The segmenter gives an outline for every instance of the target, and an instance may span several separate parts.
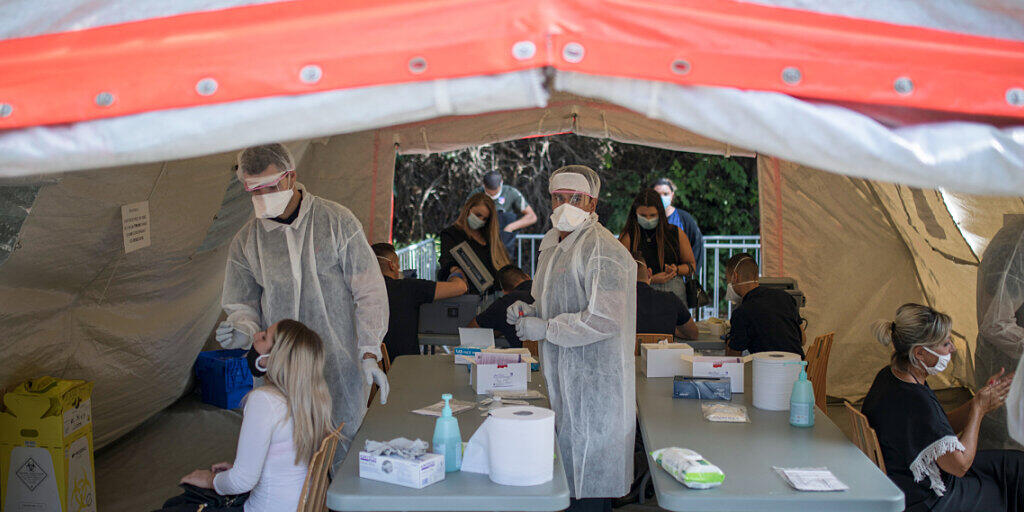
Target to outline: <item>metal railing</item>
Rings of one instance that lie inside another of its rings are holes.
[[[698,318],[719,317],[724,309],[730,316],[732,305],[725,300],[725,264],[728,259],[739,252],[752,252],[760,268],[762,264],[760,235],[707,235],[703,237],[704,243],[704,262],[697,275],[698,280],[711,299],[711,304],[699,310]],[[439,252],[439,244],[435,239],[430,238],[405,247],[397,251],[402,269],[415,269],[418,277],[425,279],[435,279]],[[532,276],[535,274],[539,252],[540,242],[543,238],[544,234],[516,234],[516,265]]]

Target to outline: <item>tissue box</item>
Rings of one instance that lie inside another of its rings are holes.
[[[525,391],[527,387],[528,377],[530,373],[530,363],[521,363],[495,364],[485,364],[471,363],[470,368],[470,384],[478,394],[486,394],[492,391]]]
[[[423,455],[414,460],[410,460],[397,457],[376,455],[365,451],[359,451],[359,476],[363,478],[415,488],[419,489],[445,479],[445,460],[443,455],[431,453]]]
[[[672,377],[683,374],[682,355],[694,355],[694,349],[686,343],[672,343],[662,344],[652,343],[650,344],[641,344],[641,366],[645,376],[649,378],[664,377]]]
[[[738,357],[716,357],[684,355],[680,357],[683,367],[683,375],[693,377],[726,377],[730,379],[732,393],[742,393],[744,388],[744,373],[746,360]]]
[[[727,377],[693,377],[675,376],[673,384],[673,398],[712,400],[731,400],[732,395],[730,379]]]
[[[489,353],[503,353],[522,354],[524,362],[530,362],[531,366],[531,371],[539,371],[539,363],[533,356],[528,348],[522,347],[524,348],[508,348],[504,349],[498,348],[493,348],[483,349],[482,352]]]
[[[484,349],[473,347],[466,347],[458,346],[456,347],[452,347],[452,351],[455,364],[469,365],[471,362],[465,358],[467,357],[471,359],[475,357],[477,353],[481,352]]]

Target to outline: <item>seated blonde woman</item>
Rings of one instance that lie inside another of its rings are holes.
[[[245,399],[244,414],[234,463],[221,462],[208,469],[198,469],[181,479],[187,493],[166,502],[163,510],[216,512],[235,511],[254,512],[296,511],[308,469],[308,463],[321,440],[330,429],[332,403],[324,376],[324,347],[319,335],[295,320],[282,320],[254,337],[254,343],[262,354],[255,363],[261,370],[266,369],[265,385],[253,390]]]
[[[877,434],[888,476],[904,492],[907,511],[976,511],[981,512],[1024,511],[1024,452],[1005,450],[977,451],[977,444],[981,417],[1003,405],[1013,376],[1002,371],[993,375],[971,400],[947,414],[926,382],[926,377],[944,372],[956,349],[950,338],[952,329],[950,317],[927,306],[909,303],[898,308],[894,321],[879,322],[875,326],[876,339],[893,348],[891,363],[879,371],[864,401],[862,410]]]

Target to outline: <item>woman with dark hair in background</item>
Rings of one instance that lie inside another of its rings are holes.
[[[635,199],[627,216],[624,227],[618,239],[630,252],[635,259],[642,260],[653,273],[650,285],[656,289],[673,292],[686,304],[686,292],[683,277],[692,276],[696,267],[695,259],[689,241],[681,229],[668,223],[660,195],[652,189],[645,189],[640,192]]]
[[[879,371],[864,401],[862,411],[877,434],[888,476],[905,494],[906,511],[985,511],[1024,511],[1024,452],[1009,450],[977,451],[978,433],[982,417],[1003,405],[1013,376],[1001,370],[990,378],[971,400],[947,414],[926,382],[927,376],[941,373],[948,365],[956,349],[950,338],[952,330],[950,317],[927,306],[909,303],[897,309],[895,320],[877,322],[874,326],[875,337],[883,344],[894,348],[890,364]]]
[[[450,253],[451,249],[465,241],[495,279],[495,285],[486,291],[497,291],[497,270],[510,264],[508,253],[501,240],[499,222],[496,208],[493,201],[483,193],[477,193],[470,196],[461,209],[458,217],[453,225],[445,229],[439,234],[441,246],[437,279],[444,282],[458,265]]]
[[[704,260],[704,243],[702,233],[695,218],[687,211],[675,208],[672,204],[677,186],[670,179],[662,177],[654,182],[653,188],[660,196],[665,210],[668,223],[676,226],[682,229],[686,235],[694,253],[696,264],[695,272],[699,272]]]

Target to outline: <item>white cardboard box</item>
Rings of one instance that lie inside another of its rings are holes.
[[[376,455],[361,450],[359,454],[359,477],[365,478],[419,489],[445,479],[445,460],[442,454],[427,453],[416,460],[409,460],[396,457]]]
[[[483,364],[471,363],[470,368],[470,384],[475,390],[477,394],[486,394],[492,391],[525,391],[530,373],[530,362],[495,364]]]
[[[730,377],[731,391],[735,393],[742,393],[744,389],[744,376],[745,366],[749,358],[733,357],[717,357],[685,355],[680,357],[684,373],[681,375],[696,377]]]
[[[681,356],[694,354],[694,349],[686,343],[669,343],[665,344],[652,343],[648,344],[641,344],[641,366],[645,376],[649,378],[664,377],[672,377],[685,374]]]

